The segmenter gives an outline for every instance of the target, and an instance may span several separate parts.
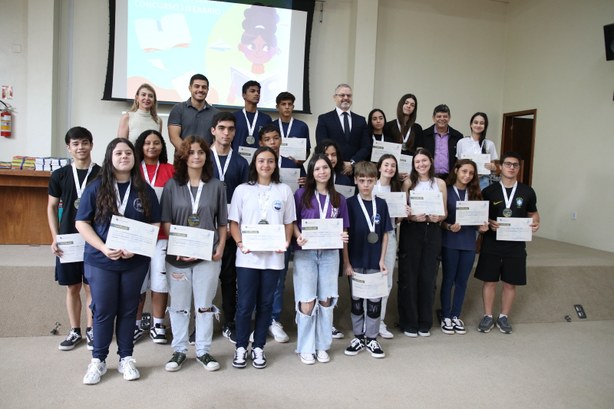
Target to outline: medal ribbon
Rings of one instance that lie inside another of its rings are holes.
[[[464,201],[464,198],[462,198],[461,199],[460,194],[456,186],[453,186],[453,188],[459,201]],[[463,192],[465,192],[464,195],[466,198],[466,191]]]
[[[266,186],[266,191],[260,188],[261,185],[258,185],[258,200],[259,208],[261,215],[261,220],[266,220],[267,212],[270,202],[270,195],[272,187],[272,183],[268,186]]]
[[[80,199],[86,186],[88,178],[92,171],[94,165],[93,161],[92,163],[91,161],[86,175],[84,179],[82,184],[79,184],[79,180],[77,171],[76,166],[74,162],[71,163],[71,164],[73,176],[76,188],[76,191],[78,199]]]
[[[225,174],[229,166],[230,161],[232,156],[233,151],[231,148],[223,168],[222,170],[220,159],[219,161],[219,156],[215,148],[212,148],[213,153],[216,165],[218,170],[219,180],[223,182],[225,177]]]
[[[407,132],[405,136],[403,136],[403,144],[406,144],[407,140],[408,140],[411,133],[411,127],[410,127]],[[400,123],[398,119],[396,120],[399,131],[400,133],[402,129],[402,128]]]
[[[143,171],[144,177],[146,181],[151,187],[155,187],[155,182],[157,178],[157,174],[159,169],[160,162],[158,161],[156,165],[155,171],[152,179],[150,181],[145,161],[142,161],[141,165]]]
[[[284,134],[283,125],[281,119],[278,119],[279,124],[279,128],[282,140],[287,136],[288,137],[290,137],[290,132],[293,124],[294,118],[291,118],[289,123],[288,125],[287,132],[288,133]]]
[[[322,208],[319,196],[321,195],[316,191],[315,193],[315,197],[318,204],[318,208],[320,217],[320,219],[324,219],[326,218],[326,214],[330,203],[330,196],[327,191],[325,202],[324,204],[324,208]]]
[[[377,213],[376,202],[375,197],[372,198],[373,220],[373,222],[369,216],[364,203],[360,195],[358,195],[357,194],[359,203],[364,215],[368,225],[370,233],[374,233],[375,231],[375,216]]]
[[[116,194],[116,198],[118,210],[119,214],[122,216],[124,215],[125,211],[127,205],[131,187],[131,182],[129,182],[128,187],[124,195],[123,200],[121,199],[119,190],[117,182],[115,180],[114,185]]]
[[[200,179],[196,197],[195,199],[193,195],[192,194],[191,188],[189,183],[186,184],[190,197],[192,208],[192,214],[197,214],[198,210],[198,206],[204,184],[205,183],[201,180]]]
[[[518,182],[516,181],[512,189],[511,195],[508,197],[506,188],[505,187],[501,181],[500,182],[505,202],[506,208],[507,209],[511,209],[511,204],[517,188]]]
[[[255,137],[254,132],[256,125],[258,117],[258,110],[256,110],[253,122],[254,123],[250,124],[245,108],[243,108],[242,111],[246,120],[248,131],[248,136],[252,136]]]

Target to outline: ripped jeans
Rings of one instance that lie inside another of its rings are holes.
[[[201,356],[209,352],[212,341],[214,316],[219,315],[219,310],[212,304],[216,293],[221,265],[221,261],[203,261],[195,265],[185,268],[179,268],[167,263],[166,265],[169,288],[170,304],[168,309],[173,335],[172,347],[175,352],[187,353],[189,343],[189,330],[190,314],[193,295],[196,318],[195,323],[195,341],[196,355]]]
[[[338,292],[339,250],[295,250],[294,255],[294,267],[293,278],[296,307],[297,337],[297,343],[296,352],[308,354],[321,350],[325,351],[329,350],[332,342],[332,329],[333,309],[336,304]],[[307,303],[312,301],[314,304],[309,315],[301,312],[301,303]],[[321,305],[328,300],[331,302],[328,306]]]

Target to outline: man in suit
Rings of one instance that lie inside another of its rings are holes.
[[[369,160],[372,144],[371,136],[366,133],[367,126],[365,118],[350,111],[352,103],[352,88],[347,84],[341,84],[336,87],[333,97],[335,102],[336,108],[332,111],[319,115],[316,130],[316,141],[318,144],[327,139],[335,141],[340,147],[344,163],[344,168],[343,173],[351,176],[354,163],[364,160]]]
[[[435,107],[433,114],[433,118],[434,124],[423,131],[421,135],[418,135],[415,142],[415,146],[425,148],[433,154],[434,160],[434,168],[435,176],[445,180],[448,176],[450,170],[453,169],[456,161],[456,146],[458,141],[463,138],[463,135],[448,125],[451,117],[449,106],[442,104]]]

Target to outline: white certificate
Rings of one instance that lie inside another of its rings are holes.
[[[373,142],[371,158],[371,162],[377,163],[381,157],[385,154],[390,154],[394,156],[398,161],[400,158],[402,148],[402,144],[397,143],[385,142],[377,140]]]
[[[247,160],[248,164],[251,164],[252,159],[254,154],[256,150],[256,148],[241,146],[240,146],[238,150],[239,151],[239,155],[243,157]]]
[[[406,209],[407,201],[407,197],[405,192],[379,192],[374,195],[385,200],[387,204],[390,217],[399,217],[403,218],[407,217]]]
[[[410,204],[412,215],[418,215],[422,214],[431,215],[438,215],[443,216],[445,213],[443,203],[443,197],[441,191],[421,191],[417,192],[412,190],[410,192]]]
[[[301,233],[303,237],[307,242],[302,247],[302,249],[307,250],[336,249],[343,249],[343,242],[341,238],[341,235],[343,231],[343,219],[339,218],[334,219],[303,219]]]
[[[357,298],[370,299],[383,297],[388,295],[387,277],[380,272],[376,273],[370,274],[364,274],[354,273],[351,278],[352,286],[352,296]]]
[[[206,260],[210,261],[212,257],[214,235],[213,231],[195,227],[172,225],[170,227],[167,251],[167,255],[173,255],[187,257],[193,257],[202,260]]]
[[[490,175],[490,170],[486,169],[485,164],[491,162],[490,154],[463,153],[461,155],[461,159],[469,159],[475,162],[477,166],[477,170],[479,175]]]
[[[456,201],[456,215],[455,219],[458,224],[462,226],[477,226],[485,223],[488,221],[489,201]]]
[[[279,168],[280,178],[281,183],[288,185],[291,189],[293,193],[297,191],[299,187],[298,180],[300,177],[300,169],[296,168]]]
[[[62,252],[62,257],[60,257],[60,263],[66,263],[83,262],[85,241],[79,233],[72,234],[58,234],[56,237],[56,244]]]
[[[280,155],[286,157],[290,157],[295,160],[306,160],[306,139],[302,138],[287,137],[282,139],[280,149]]]
[[[141,222],[121,216],[113,215],[111,221],[106,242],[107,247],[114,249],[123,249],[135,254],[152,257],[155,251],[159,227],[148,223]]]
[[[533,220],[532,218],[516,218],[512,217],[508,218],[504,217],[498,217],[497,222],[499,226],[496,232],[496,239],[503,241],[532,241],[532,230],[530,225],[532,224]]]
[[[409,155],[401,154],[399,160],[398,169],[399,173],[407,173],[407,174],[411,173],[412,167],[413,156]]]
[[[245,225],[241,225],[241,230],[243,247],[253,252],[266,251],[272,251],[285,250],[286,244],[285,225],[281,224],[247,224]]]
[[[341,185],[335,184],[335,190],[346,198],[349,198],[355,195],[355,186],[351,186]]]

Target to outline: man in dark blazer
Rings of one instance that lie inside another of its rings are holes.
[[[434,124],[422,132],[422,134],[417,136],[415,143],[416,148],[421,147],[427,149],[434,156],[434,168],[435,176],[443,179],[447,179],[449,172],[453,169],[456,162],[456,146],[458,141],[463,138],[463,135],[448,125],[451,117],[449,106],[442,104],[435,107],[433,114],[433,118]]]
[[[352,88],[347,84],[339,84],[335,90],[334,99],[336,107],[335,110],[319,115],[316,130],[316,142],[319,144],[326,139],[330,139],[334,141],[339,145],[344,162],[344,174],[351,175],[353,171],[352,167],[354,163],[364,160],[369,160],[372,146],[372,138],[366,133],[367,126],[365,118],[350,111],[352,103]],[[347,125],[350,129],[345,129]]]

